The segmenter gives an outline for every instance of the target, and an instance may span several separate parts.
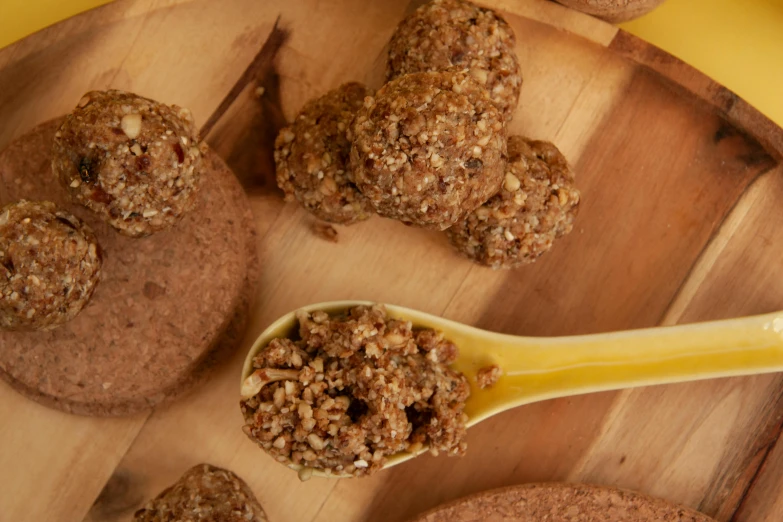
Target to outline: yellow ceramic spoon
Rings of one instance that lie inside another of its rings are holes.
[[[643,386],[783,371],[783,312],[744,318],[669,327],[661,327],[613,333],[551,338],[521,337],[493,333],[404,307],[386,305],[390,317],[409,321],[416,327],[432,328],[443,332],[459,348],[459,357],[452,367],[466,375],[471,385],[471,393],[465,408],[469,427],[493,415],[517,406],[560,397]],[[252,372],[252,358],[274,338],[290,335],[299,326],[294,311],[277,320],[260,335],[249,352],[243,368],[242,384]],[[476,374],[479,369],[492,364],[499,365],[504,374],[492,388],[482,390],[476,386]],[[355,306],[373,304],[365,301],[339,301],[310,305],[302,309],[308,311],[321,310],[333,314]],[[402,453],[390,456],[385,467],[394,466],[426,451],[426,447],[416,454]],[[313,476],[338,477],[342,475],[313,470]],[[291,463],[290,468],[300,471],[302,467]]]

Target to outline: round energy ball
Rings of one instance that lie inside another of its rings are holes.
[[[0,211],[0,327],[9,330],[47,330],[60,325],[75,317],[88,302],[99,280],[102,263],[101,251],[95,236],[89,227],[76,217],[59,209],[52,202],[32,202],[23,200],[5,206]]]
[[[489,90],[491,98],[509,121],[518,104],[522,79],[518,58],[514,50],[516,41],[513,30],[502,17],[490,9],[482,8],[463,0],[433,0],[420,7],[400,23],[390,41],[386,75],[390,80],[409,73],[428,71],[442,71],[450,68],[467,69],[478,82]]]
[[[278,186],[284,191],[286,201],[298,200],[308,211],[323,220],[340,224],[349,225],[369,218],[373,212],[369,204],[351,181],[348,163],[351,145],[347,137],[349,127],[366,96],[371,96],[372,92],[359,83],[352,82],[345,84],[306,104],[291,125],[281,130],[276,140],[274,153]]]
[[[487,91],[465,72],[446,71],[417,73],[403,76],[384,85],[373,98],[368,98],[356,117],[352,132],[351,167],[356,186],[380,215],[429,229],[444,230],[478,207],[496,192],[502,180],[506,149],[505,126],[502,115],[490,99]]]
[[[144,236],[170,227],[193,207],[200,177],[201,154],[198,133],[190,111],[176,106],[169,106],[126,92],[112,90],[103,92],[96,91],[85,94],[74,111],[67,117],[55,136],[53,152],[53,170],[74,201],[91,209],[122,234],[135,237]]]
[[[574,187],[574,175],[565,158],[555,146],[547,142],[529,140],[520,136],[511,136],[508,141],[508,151],[509,161],[502,186],[499,192],[465,219],[448,230],[447,234],[452,244],[462,253],[480,264],[496,268],[510,268],[534,261],[552,247],[554,240],[571,231],[580,199],[580,192]]]

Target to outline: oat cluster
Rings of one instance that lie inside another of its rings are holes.
[[[76,316],[88,302],[100,278],[102,262],[101,250],[91,229],[75,216],[59,209],[52,202],[32,202],[23,200],[3,207],[0,211],[0,327],[9,330],[48,330],[66,322]]]
[[[493,101],[509,121],[517,107],[522,83],[519,61],[515,52],[516,39],[513,31],[506,21],[493,10],[479,7],[470,2],[459,0],[433,0],[420,7],[399,24],[390,41],[387,66],[387,78],[391,80],[406,74],[427,71],[461,70],[467,69],[473,77],[488,90]]]
[[[554,241],[572,230],[580,199],[580,193],[574,186],[574,175],[565,158],[555,146],[548,142],[534,141],[518,136],[511,136],[508,142],[509,159],[501,190],[464,220],[447,231],[450,241],[463,254],[481,264],[495,268],[510,268],[534,261],[552,247]]]
[[[480,368],[477,372],[476,378],[477,384],[480,389],[488,389],[493,387],[498,381],[502,375],[502,370],[497,364]]]
[[[134,514],[134,522],[268,522],[266,514],[246,483],[233,472],[206,464],[200,464],[190,469],[174,484],[162,492]]]
[[[419,452],[427,445],[433,454],[461,455],[465,452],[466,416],[463,411],[470,390],[466,378],[448,367],[457,357],[457,348],[438,332],[429,329],[413,330],[411,323],[389,318],[383,306],[359,306],[333,318],[323,311],[298,313],[298,335],[273,340],[253,359],[253,373],[244,382],[241,408],[245,419],[244,432],[280,462],[301,468],[300,477],[305,478],[316,468],[330,473],[360,476],[373,473],[383,466],[387,456],[401,452]]]
[[[144,236],[170,227],[194,206],[196,192],[199,184],[202,153],[199,147],[198,132],[191,114],[187,109],[163,104],[124,91],[111,90],[90,92],[84,95],[73,112],[69,114],[55,136],[52,169],[74,201],[91,209],[121,233],[135,237]]]

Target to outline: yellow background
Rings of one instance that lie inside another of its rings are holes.
[[[644,17],[621,26],[626,29],[689,63],[732,90],[783,127],[783,0],[668,0],[660,8]],[[0,48],[5,46],[35,31],[86,9],[103,4],[110,0],[0,0]]]

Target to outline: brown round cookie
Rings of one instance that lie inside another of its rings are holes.
[[[529,140],[520,136],[511,136],[508,141],[508,151],[509,161],[501,190],[487,202],[446,232],[454,246],[461,252],[478,263],[495,268],[510,268],[535,261],[538,257],[551,248],[555,239],[569,233],[572,229],[581,194],[574,186],[574,175],[565,158],[555,146],[547,142]]]
[[[78,218],[67,212],[57,209],[54,203],[22,201],[4,206],[0,211],[0,327],[9,330],[48,330],[67,322],[78,314],[89,301],[100,278],[102,259],[100,247],[92,230]]]
[[[430,229],[444,230],[478,207],[496,192],[502,180],[506,150],[505,127],[502,115],[490,99],[487,91],[465,72],[446,71],[416,73],[403,76],[384,85],[373,98],[367,98],[352,127],[351,167],[356,185],[380,215]]]
[[[715,522],[713,519],[686,507],[631,491],[608,487],[580,484],[550,483],[546,484],[528,484],[497,489],[474,494],[433,509],[418,516],[409,522],[474,522],[479,520],[505,522],[655,522]]]
[[[352,82],[345,84],[306,104],[291,125],[281,130],[275,142],[275,159],[278,185],[285,193],[286,201],[297,200],[309,211],[322,220],[347,225],[367,219],[372,215],[372,208],[351,181],[348,163],[351,145],[347,137],[349,127],[366,96],[372,96],[372,91],[358,83]]]
[[[170,522],[174,521],[203,522],[267,522],[267,517],[262,507],[247,484],[233,472],[206,464],[199,464],[189,470],[174,484],[162,492],[134,514],[134,522]]]
[[[195,202],[194,195],[200,182],[201,152],[198,147],[199,137],[190,111],[176,106],[169,106],[126,92],[111,90],[106,92],[96,91],[86,93],[55,135],[52,164],[53,170],[74,201],[90,208],[121,233],[136,237],[144,236],[170,227],[192,208]]]
[[[509,121],[518,104],[522,80],[518,58],[514,50],[516,41],[513,30],[501,16],[491,9],[482,8],[463,0],[434,0],[423,5],[399,24],[390,41],[387,68],[387,76],[389,80],[414,72],[447,70],[451,68],[468,69],[473,77],[489,90],[492,99]]]

